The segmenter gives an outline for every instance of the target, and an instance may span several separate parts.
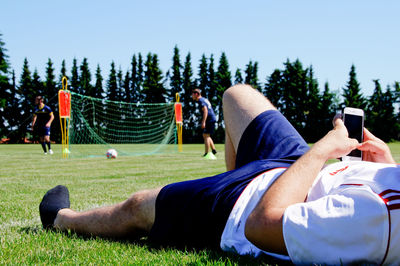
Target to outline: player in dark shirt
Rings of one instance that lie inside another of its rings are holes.
[[[214,132],[215,128],[216,117],[209,100],[201,96],[201,91],[198,89],[194,89],[192,92],[192,99],[195,101],[199,102],[201,111],[203,115],[202,117],[201,126],[202,130],[203,128],[203,136],[205,147],[205,154],[202,156],[207,156],[208,153],[210,148],[212,149],[212,153],[215,155],[217,152],[213,141],[211,137],[211,136]]]
[[[51,124],[54,119],[54,116],[51,108],[44,104],[44,100],[42,96],[37,96],[35,99],[35,104],[36,106],[34,110],[32,125],[32,129],[39,135],[41,144],[45,155],[47,154],[46,145],[47,143],[48,150],[51,155],[54,152],[51,150],[50,133],[50,128]]]

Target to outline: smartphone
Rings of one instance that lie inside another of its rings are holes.
[[[345,125],[348,131],[349,137],[352,138],[357,139],[360,144],[363,140],[364,115],[364,111],[362,109],[349,107],[345,107],[343,111],[343,115],[342,117]],[[353,149],[348,155],[342,157],[342,161],[362,161],[362,151],[357,149]]]

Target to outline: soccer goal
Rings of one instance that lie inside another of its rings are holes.
[[[69,132],[70,153],[68,157],[90,157],[105,156],[107,149],[113,148],[117,150],[119,155],[143,155],[147,154],[175,152],[178,150],[177,141],[177,136],[174,111],[174,103],[159,103],[155,104],[147,103],[132,103],[112,101],[86,96],[71,92],[71,118]]]

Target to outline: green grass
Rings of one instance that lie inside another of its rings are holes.
[[[81,159],[62,159],[60,153],[61,149],[60,145],[53,145],[54,155],[43,156],[40,145],[0,145],[0,265],[29,264],[119,264],[196,265],[212,264],[214,265],[275,264],[275,260],[267,257],[256,259],[228,254],[221,251],[199,250],[155,249],[144,238],[136,242],[119,241],[97,238],[84,238],[71,233],[46,232],[41,227],[38,210],[40,200],[48,189],[58,184],[64,184],[69,188],[71,195],[71,208],[78,210],[85,210],[101,206],[113,204],[124,200],[135,191],[157,187],[173,182],[213,175],[225,171],[223,145],[217,145],[217,160],[202,160],[203,145],[184,145],[184,152],[159,155],[127,157],[121,156],[114,160],[108,160],[104,157]],[[390,146],[397,162],[400,162],[400,143],[392,143]]]
[[[109,160],[104,157],[81,159],[61,159],[61,146],[53,145],[54,155],[43,155],[40,145],[0,145],[0,265],[29,264],[127,264],[167,265],[210,264],[265,264],[269,261],[237,256],[220,251],[200,250],[154,249],[145,239],[135,242],[116,241],[98,238],[84,238],[71,233],[67,234],[44,231],[41,226],[38,210],[38,206],[43,196],[48,189],[58,184],[65,184],[70,190],[71,208],[78,210],[85,210],[101,206],[113,204],[124,200],[135,191],[162,186],[168,183],[212,175],[225,171],[223,145],[217,145],[217,160],[204,160],[202,156],[204,147],[200,145],[184,145],[184,152],[149,156],[119,157],[115,160]]]

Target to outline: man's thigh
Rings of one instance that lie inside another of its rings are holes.
[[[236,156],[236,168],[240,167],[248,163],[259,160],[296,160],[306,152],[309,148],[307,144],[297,131],[283,115],[278,110],[267,110],[256,117],[248,126],[243,133],[239,145]]]
[[[248,85],[239,84],[232,87],[225,91],[223,98],[223,108],[226,133],[230,139],[235,152],[238,150],[239,143],[243,133],[252,120],[264,111],[271,110],[276,110],[272,103],[262,94]]]
[[[206,122],[206,126],[203,130],[203,136],[205,135],[209,135],[206,137],[208,137],[214,133],[215,129],[215,122]]]

